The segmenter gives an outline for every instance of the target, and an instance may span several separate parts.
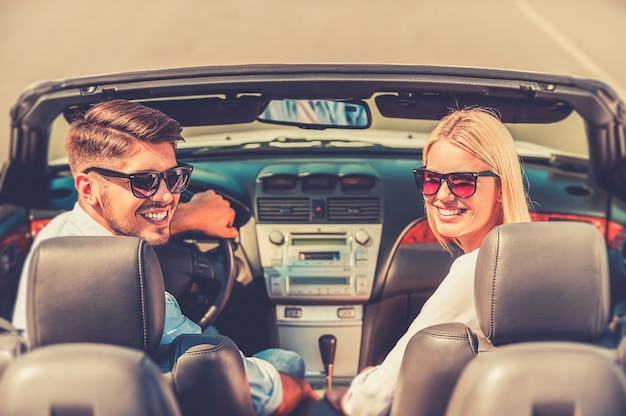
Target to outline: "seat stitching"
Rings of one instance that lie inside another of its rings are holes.
[[[143,241],[140,241],[138,245],[137,258],[138,271],[140,288],[140,296],[142,315],[141,320],[142,318],[143,329],[143,347],[147,352],[147,329],[146,316],[145,293],[144,294],[145,289],[143,271],[142,257],[141,255],[142,251]]]
[[[494,266],[492,279],[491,292],[491,305],[490,328],[492,338],[495,334],[495,296],[496,288],[497,274],[499,262],[500,242],[501,232],[500,228],[496,228],[496,240],[494,258]]]
[[[465,340],[468,338],[465,336],[459,336],[450,334],[450,335],[437,334],[427,333],[422,334],[425,336],[438,339],[453,340]]]
[[[38,302],[35,301],[37,282],[39,279],[39,271],[40,253],[42,249],[41,248],[34,252],[33,258],[31,262],[34,266],[30,274],[34,276],[32,284],[29,284],[27,288],[28,291],[27,298],[28,301],[29,294],[33,301],[30,305],[31,307],[31,312],[33,325],[32,332],[36,338],[35,344],[40,346],[42,342],[41,339],[41,335],[39,332]],[[27,302],[27,325],[28,323],[28,304]],[[27,279],[30,279],[30,275],[27,275]]]
[[[209,346],[209,344],[201,344],[195,345],[190,347],[184,351],[184,355],[188,356],[199,355],[205,355],[205,354],[217,352],[226,348],[226,344],[224,340],[217,344]]]
[[[473,356],[478,356],[478,351],[473,348],[471,341],[467,337],[451,335],[444,335],[438,334],[426,333],[423,335],[433,338],[446,340],[450,341],[461,342],[466,345],[469,349]]]
[[[600,287],[604,287],[601,282],[604,276],[602,272],[603,270],[602,259],[604,259],[602,249],[599,248],[604,246],[604,241],[596,237],[596,240],[600,240],[602,242],[593,245],[595,254],[594,257],[594,268],[596,272],[594,275],[599,278],[595,280],[600,280],[600,282],[594,282],[599,284]],[[605,323],[602,320],[603,311],[601,306],[604,300],[599,297],[595,300],[597,301],[595,310],[596,314],[596,328],[602,328]],[[598,235],[596,232],[596,236]],[[603,293],[601,296],[605,294]]]

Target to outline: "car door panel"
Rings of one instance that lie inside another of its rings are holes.
[[[0,208],[0,317],[10,320],[11,318],[20,275],[23,263],[31,243],[30,225],[28,219],[27,211],[14,205],[4,204]]]

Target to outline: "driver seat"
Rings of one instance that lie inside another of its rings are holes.
[[[29,287],[27,303],[28,340],[32,349],[63,343],[96,343],[111,344],[145,351],[150,357],[155,358],[163,331],[165,315],[164,281],[158,258],[152,247],[139,238],[118,236],[72,236],[55,238],[43,241],[34,251],[29,272]],[[190,334],[177,337],[165,354],[166,361],[161,368],[174,391],[184,415],[218,414],[254,415],[244,366],[239,350],[232,340],[222,335]]]

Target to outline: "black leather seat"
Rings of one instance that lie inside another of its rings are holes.
[[[28,276],[27,310],[28,338],[31,348],[37,348],[48,345],[73,342],[106,343],[144,350],[151,356],[155,353],[159,344],[164,326],[165,310],[163,279],[156,254],[148,244],[134,237],[81,237],[61,237],[43,241],[33,253]]]
[[[406,347],[391,412],[392,415],[416,414],[443,415],[455,384],[463,368],[477,355],[507,344],[531,341],[575,341],[599,343],[604,335],[609,316],[610,296],[608,263],[605,242],[600,232],[591,224],[571,222],[538,222],[501,225],[490,232],[481,245],[476,266],[474,295],[479,325],[489,342],[478,336],[462,323],[446,323],[427,328],[414,336]]]
[[[112,344],[142,350],[154,358],[163,332],[165,309],[164,286],[162,273],[155,251],[144,241],[134,237],[60,237],[44,241],[34,251],[29,274],[28,309],[28,338],[32,349],[56,344],[79,342]],[[190,334],[180,336],[174,341],[166,355],[170,362],[164,364],[166,378],[171,382],[184,415],[205,414],[253,414],[250,392],[242,360],[238,348],[229,338],[220,335]]]
[[[12,361],[0,381],[0,414],[16,416],[85,416],[89,415],[112,416],[126,415],[143,416],[176,416],[181,414],[175,395],[158,368],[142,351],[112,345],[72,343],[53,345],[32,351]]]
[[[608,349],[580,343],[566,342],[534,342],[508,345],[470,362],[462,373],[451,397],[446,416],[594,416],[622,416],[626,414],[626,376],[615,363],[614,357]]]

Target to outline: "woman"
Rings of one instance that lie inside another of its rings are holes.
[[[423,152],[423,166],[414,170],[416,184],[424,199],[428,222],[438,241],[450,252],[454,244],[464,252],[451,265],[449,273],[426,303],[407,331],[380,365],[366,369],[354,379],[340,403],[341,410],[348,415],[379,415],[388,413],[392,402],[403,353],[410,338],[420,330],[437,323],[462,322],[481,335],[474,309],[473,285],[475,265],[479,248],[484,238],[493,227],[505,223],[530,222],[529,203],[524,189],[521,167],[512,137],[493,110],[481,108],[470,108],[453,112],[444,118],[430,134]]]

